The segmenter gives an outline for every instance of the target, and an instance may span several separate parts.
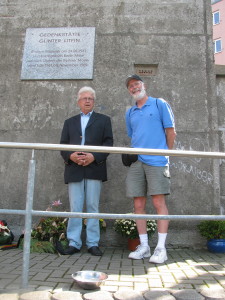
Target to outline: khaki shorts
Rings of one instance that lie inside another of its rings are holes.
[[[147,165],[139,161],[131,164],[129,168],[126,180],[126,185],[127,197],[145,197],[149,195],[157,195],[162,194],[166,195],[170,194],[170,177],[169,166],[162,167],[152,166]]]

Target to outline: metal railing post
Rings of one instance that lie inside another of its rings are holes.
[[[34,150],[32,150],[32,157],[29,163],[29,164],[27,187],[26,207],[25,224],[24,243],[23,248],[23,265],[22,284],[22,288],[27,288],[28,286],[29,267],[30,261],[30,248],[31,238],[32,220],[33,198],[34,193],[35,171],[35,170]]]

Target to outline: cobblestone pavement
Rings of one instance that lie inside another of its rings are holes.
[[[96,257],[92,256],[84,250],[80,253],[69,256],[59,256],[55,254],[44,254],[32,253],[30,258],[29,287],[25,290],[21,289],[22,279],[23,252],[18,249],[13,249],[0,251],[0,300],[43,300],[47,299],[56,300],[84,299],[89,300],[105,300],[109,299],[128,300],[157,299],[164,300],[181,299],[179,300],[216,299],[225,299],[225,254],[214,254],[204,250],[180,249],[168,249],[168,261],[163,264],[149,264],[148,259],[140,260],[132,260],[128,259],[128,250],[120,248],[106,248],[102,257]],[[73,280],[70,274],[82,270],[95,270],[104,272],[108,274],[108,278],[102,286],[97,290],[86,290],[79,288]]]

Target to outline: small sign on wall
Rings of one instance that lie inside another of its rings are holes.
[[[24,80],[59,79],[93,79],[93,73],[94,48],[95,40],[95,27],[64,27],[60,28],[29,28],[26,30],[26,34],[23,58],[22,64],[21,79]]]
[[[145,76],[155,76],[157,73],[158,68],[158,64],[135,64],[134,69],[135,67],[135,73],[140,76],[142,77]]]

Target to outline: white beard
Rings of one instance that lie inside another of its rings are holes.
[[[132,95],[135,101],[137,101],[145,97],[146,96],[146,92],[143,86],[140,92],[140,93]]]

